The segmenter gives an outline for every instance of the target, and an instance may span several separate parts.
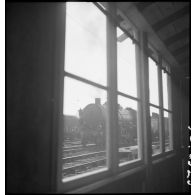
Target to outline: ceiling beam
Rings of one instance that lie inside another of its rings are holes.
[[[184,52],[186,53],[183,53],[177,56],[175,56],[178,61],[182,60],[184,58],[189,59],[189,52]]]
[[[177,33],[170,37],[165,40],[164,41],[164,42],[167,47],[174,43],[175,42],[180,41],[178,40],[184,39],[189,37],[189,28],[188,28],[186,29],[185,29],[182,31],[178,33]]]
[[[118,23],[122,22],[124,19],[118,14],[116,18]]]
[[[189,52],[189,44],[185,44],[185,45],[171,52],[174,56],[180,55],[181,54],[187,51]]]
[[[184,57],[184,58],[179,61],[178,61],[181,66],[187,66],[185,65],[189,64],[189,57]]]
[[[137,2],[136,5],[137,9],[141,12],[145,11],[143,10],[145,9],[154,3],[156,2]]]
[[[158,31],[169,24],[182,17],[185,16],[185,15],[190,13],[190,8],[189,6],[185,6],[185,7],[165,18],[156,23],[152,26],[155,31]]]
[[[154,30],[150,24],[148,22],[144,16],[143,13],[141,13],[136,5],[138,3],[132,2],[129,7],[129,12],[125,14],[127,14],[127,21],[130,20],[134,25],[135,23],[138,30],[145,32],[151,36],[148,36],[148,40],[153,47],[161,54],[162,58],[166,59],[167,63],[171,65],[173,69],[173,67],[175,67],[179,68],[179,66],[178,62],[168,49],[164,42]],[[121,9],[120,7],[117,8]],[[181,72],[180,72],[181,74],[183,73]],[[153,3],[155,3],[154,1]]]
[[[190,75],[190,67],[189,58],[183,58],[183,59],[179,61],[181,70],[183,71],[184,75],[189,77]]]

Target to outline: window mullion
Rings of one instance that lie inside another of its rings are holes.
[[[152,173],[152,148],[151,129],[150,121],[149,102],[149,76],[148,57],[145,52],[144,52],[147,47],[148,43],[147,37],[147,33],[145,32],[141,32],[140,35],[140,44],[141,42],[140,49],[140,59],[141,79],[141,87],[142,105],[143,114],[142,112],[143,125],[143,133],[144,147],[145,145],[143,152],[144,162],[147,167],[146,172],[146,191],[151,191],[152,185],[151,175]]]
[[[108,126],[109,124],[108,131],[107,141],[108,147],[108,166],[111,171],[114,175],[118,170],[118,114],[117,93],[117,46],[116,27],[115,25],[109,17],[107,17],[107,65],[108,91],[108,113],[109,119]],[[116,8],[114,3],[108,3],[108,10],[112,15],[116,15]]]
[[[141,83],[142,79],[141,72],[140,52],[140,46],[136,45],[135,47],[136,49],[135,53],[136,57],[136,66],[137,90],[137,96],[140,101],[138,101],[138,120],[137,124],[138,126],[138,141],[139,139],[138,146],[139,146],[138,150],[139,154],[138,152],[139,157],[143,160],[143,152],[144,148],[143,139],[143,121],[142,116],[143,110],[142,103],[142,94]],[[136,39],[140,40],[139,34],[140,35],[138,31],[136,33]]]

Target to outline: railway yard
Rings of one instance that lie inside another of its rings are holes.
[[[62,177],[63,179],[80,174],[85,173],[92,171],[107,167],[106,166],[106,153],[105,148],[100,147],[95,144],[88,144],[84,147],[79,140],[74,141],[66,140],[65,141],[63,146],[62,167]],[[119,149],[120,157],[120,163],[123,162],[135,159],[138,156],[134,154],[137,153],[137,146],[133,146],[131,147],[123,147]]]
[[[62,164],[63,175],[63,179],[69,177],[95,170],[106,167],[106,152],[102,148],[98,147],[94,144],[87,144],[86,146],[82,146],[80,141],[70,141],[66,140],[63,147],[63,155],[62,159],[63,165]]]

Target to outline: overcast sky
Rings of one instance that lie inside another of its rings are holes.
[[[66,33],[65,56],[65,69],[66,71],[103,85],[106,86],[107,82],[106,35],[106,16],[92,3],[85,3],[71,2],[67,3],[66,16]],[[107,95],[106,91],[72,79],[66,77],[64,88],[65,93],[64,98],[64,114],[73,115],[78,115],[78,110],[83,108],[90,103],[94,103],[95,98],[101,98],[101,103],[106,103]],[[118,90],[132,96],[137,97],[136,71],[135,56],[135,46],[129,38],[128,38],[121,42],[117,42],[118,86]],[[150,85],[151,103],[158,104],[158,94],[157,67],[150,58],[149,63]],[[135,109],[137,109],[137,103],[136,101],[125,98],[119,96],[118,102],[123,108],[128,107]],[[117,36],[120,36],[123,32],[117,27]]]

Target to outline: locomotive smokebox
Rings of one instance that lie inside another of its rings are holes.
[[[95,98],[95,104],[97,105],[101,105],[101,99],[99,98]]]

